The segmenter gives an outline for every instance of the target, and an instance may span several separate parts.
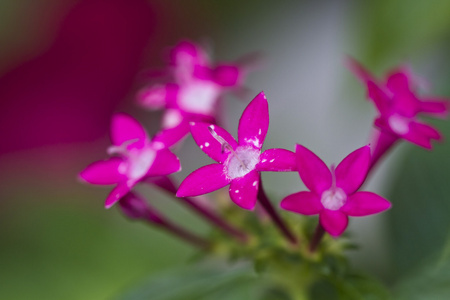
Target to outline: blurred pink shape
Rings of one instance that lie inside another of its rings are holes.
[[[55,144],[91,141],[104,135],[107,131],[112,113],[130,91],[143,56],[145,48],[154,29],[154,13],[146,0],[85,0],[76,4],[64,20],[52,46],[44,53],[33,60],[24,63],[0,79],[0,130],[2,138],[0,145],[0,154],[3,153]]]

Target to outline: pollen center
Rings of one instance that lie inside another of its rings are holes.
[[[178,103],[181,109],[189,112],[210,115],[214,111],[214,107],[218,98],[219,94],[218,88],[214,84],[208,83],[199,82],[197,83],[191,83],[183,87],[180,91]]]
[[[255,169],[256,164],[260,161],[260,151],[255,149],[252,147],[238,147],[234,152],[230,154],[225,164],[228,177],[232,179],[245,176],[247,174],[251,171]]]
[[[347,196],[345,192],[340,188],[335,187],[335,188],[330,189],[323,192],[321,198],[321,202],[324,207],[324,208],[335,211],[340,209],[345,203],[347,199]]]
[[[399,135],[403,135],[409,132],[409,120],[399,115],[393,115],[389,117],[388,122],[388,123],[390,127],[395,133]]]
[[[135,179],[139,179],[143,177],[148,171],[152,165],[155,159],[156,153],[153,149],[149,148],[145,148],[141,149],[134,149],[130,151],[128,158],[128,167],[126,172],[129,178]]]

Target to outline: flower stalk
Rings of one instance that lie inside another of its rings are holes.
[[[261,178],[259,181],[258,195],[258,199],[260,203],[267,213],[270,216],[274,223],[288,240],[291,244],[295,245],[298,243],[297,239],[290,229],[289,229],[287,225],[276,211],[270,201],[265,192],[263,186]]]
[[[130,192],[119,200],[119,206],[124,214],[131,219],[138,220],[142,220],[153,226],[160,228],[173,235],[200,249],[207,250],[210,248],[210,243],[205,239],[175,224],[169,220],[161,213],[144,200],[143,197],[136,193]]]
[[[165,191],[193,211],[206,220],[211,224],[219,228],[219,229],[242,242],[246,242],[248,238],[246,234],[229,223],[220,216],[211,210],[202,205],[190,197],[176,197],[176,193],[177,189],[176,185],[173,179],[168,176],[165,176],[157,178],[150,178],[146,182],[154,185],[160,188]]]

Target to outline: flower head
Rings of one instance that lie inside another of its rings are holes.
[[[144,128],[135,119],[128,115],[122,113],[114,115],[111,126],[111,138],[112,144],[107,151],[109,155],[116,155],[108,159],[95,162],[90,165],[80,173],[81,179],[91,184],[104,185],[109,185],[116,184],[116,186],[107,197],[105,207],[108,208],[112,206],[131,190],[138,182],[148,177],[171,174],[180,170],[180,163],[177,157],[161,143],[150,140]]]
[[[216,125],[199,122],[191,123],[191,132],[194,139],[203,152],[217,162],[203,167],[193,172],[181,183],[177,196],[181,197],[202,195],[218,189],[230,184],[229,194],[231,198],[236,204],[245,209],[253,209],[256,203],[260,176],[259,171],[296,171],[295,156],[293,152],[283,149],[269,149],[261,153],[261,149],[267,133],[269,123],[268,102],[262,91],[249,104],[244,111],[240,119],[238,129],[238,142],[226,130]]]
[[[175,46],[170,53],[170,62],[169,73],[172,78],[172,82],[145,87],[140,93],[138,97],[140,104],[149,109],[165,109],[162,126],[163,130],[156,139],[168,146],[173,145],[189,133],[189,121],[215,123],[218,102],[225,91],[231,88],[239,88],[246,73],[243,67],[236,64],[221,64],[213,65],[205,51],[199,46],[188,41],[184,41]]]
[[[413,77],[407,68],[399,68],[390,72],[387,76],[385,82],[380,83],[362,66],[354,60],[350,60],[349,63],[350,68],[357,77],[367,85],[368,93],[369,98],[373,101],[379,113],[379,115],[375,121],[375,125],[384,131],[389,133],[425,148],[431,149],[431,139],[440,140],[442,135],[433,127],[419,121],[417,117],[419,113],[442,117],[447,115],[448,111],[448,101],[434,97],[420,97],[416,95],[415,91],[417,87]]]
[[[319,214],[319,220],[321,225],[327,232],[333,236],[338,236],[342,234],[348,225],[348,216],[364,216],[381,212],[390,208],[391,204],[385,199],[380,196],[370,192],[356,192],[365,180],[368,170],[370,162],[370,147],[366,146],[356,150],[343,159],[341,163],[335,168],[332,166],[330,170],[323,161],[308,149],[301,145],[297,145],[296,150],[296,157],[299,175],[306,186],[311,191],[303,191],[287,196],[282,200],[280,205],[283,209],[306,215],[312,215]]]

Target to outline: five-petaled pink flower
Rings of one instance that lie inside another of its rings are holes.
[[[209,57],[201,47],[185,40],[179,44],[170,52],[170,65],[169,72],[174,82],[152,85],[143,89],[138,96],[138,101],[145,107],[151,109],[165,109],[162,124],[163,129],[155,139],[160,140],[167,146],[171,146],[179,141],[189,133],[189,122],[196,121],[215,123],[218,102],[224,91],[240,86],[245,76],[245,68],[236,64],[222,64],[214,65],[209,61]]]
[[[342,234],[348,225],[348,216],[364,216],[381,212],[390,208],[391,204],[385,199],[380,196],[370,192],[356,192],[365,180],[370,162],[370,146],[365,146],[351,153],[335,168],[332,166],[330,170],[323,161],[308,149],[301,145],[296,145],[296,158],[299,175],[306,186],[311,191],[303,191],[287,196],[282,200],[280,205],[283,209],[306,215],[312,215],[319,214],[319,221],[323,228],[331,235],[336,237]]]
[[[446,116],[448,112],[448,102],[443,99],[439,99],[435,97],[419,97],[414,93],[417,88],[415,83],[407,68],[399,68],[390,72],[388,75],[385,83],[379,83],[364,67],[354,60],[350,58],[349,63],[349,68],[357,77],[367,85],[369,98],[372,99],[379,112],[379,116],[375,121],[375,125],[384,131],[415,144],[428,149],[432,149],[431,142],[432,139],[441,140],[441,134],[434,128],[419,121],[417,115],[420,113],[441,117]]]
[[[211,192],[230,184],[229,194],[234,203],[245,209],[253,209],[256,204],[260,178],[260,171],[296,171],[295,153],[284,149],[269,149],[261,153],[261,149],[266,136],[269,124],[268,102],[262,91],[249,104],[244,111],[240,119],[238,129],[238,142],[225,130],[218,126],[200,122],[191,123],[191,132],[194,139],[200,148],[217,163],[204,166],[190,174],[181,184],[177,193],[178,197],[195,196]]]
[[[93,163],[80,173],[80,177],[85,181],[92,184],[103,185],[108,185],[117,184],[107,197],[104,207],[109,208],[129,192],[138,182],[148,177],[166,175],[179,171],[181,168],[178,158],[160,142],[155,142],[151,141],[145,130],[139,122],[130,116],[122,113],[114,115],[112,120],[111,129],[111,134],[112,146],[109,147],[107,152],[111,155],[117,155],[106,160],[98,161]]]

